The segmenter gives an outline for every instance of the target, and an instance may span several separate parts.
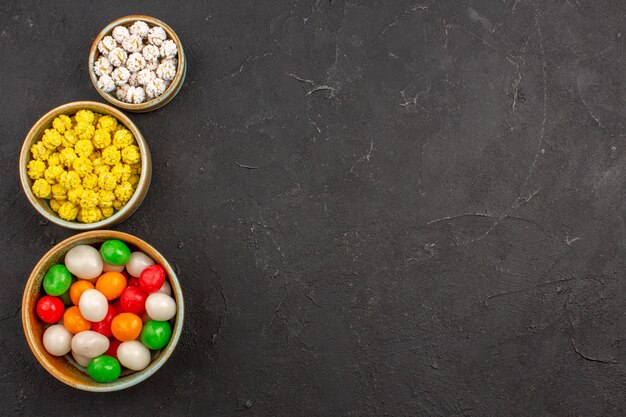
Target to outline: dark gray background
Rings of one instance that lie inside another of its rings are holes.
[[[67,415],[358,416],[625,416],[625,335],[625,133],[624,2],[600,0],[346,1],[240,1],[122,2],[4,2],[0,16],[1,159],[3,286],[0,295],[0,400],[3,415]],[[176,265],[185,291],[187,319],[181,343],[166,366],[145,383],[124,392],[100,395],[74,391],[53,379],[36,363],[22,335],[19,311],[23,285],[33,265],[52,245],[74,233],[45,223],[28,204],[18,184],[17,159],[22,140],[33,123],[48,110],[67,101],[100,98],[89,81],[86,64],[91,39],[107,22],[132,12],[159,16],[175,29],[183,41],[189,64],[186,84],[173,103],[148,115],[130,115],[149,141],[154,163],[152,186],[140,210],[117,228],[150,241]]]

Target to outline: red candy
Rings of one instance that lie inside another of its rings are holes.
[[[148,295],[138,287],[132,287],[128,286],[130,287],[125,288],[120,297],[120,304],[123,311],[136,314],[141,316],[145,310],[145,303]]]
[[[110,339],[110,343],[109,348],[105,353],[105,355],[111,356],[117,359],[117,350],[119,346],[122,342],[114,338]]]
[[[156,292],[160,289],[164,282],[165,278],[165,269],[160,265],[156,264],[148,267],[143,270],[140,275],[139,280],[139,287],[147,293],[152,293]]]
[[[39,318],[46,323],[52,324],[58,322],[63,316],[65,309],[64,304],[60,298],[54,296],[46,295],[38,300],[36,308],[36,312]]]
[[[139,285],[139,278],[135,277],[132,277],[128,279],[128,281],[127,286],[131,286],[138,287]]]
[[[102,321],[92,323],[91,330],[95,331],[102,334],[107,337],[112,337],[111,324],[113,319],[117,313],[115,308],[109,304],[107,315],[105,317]]]

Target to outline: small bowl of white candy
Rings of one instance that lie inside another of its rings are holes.
[[[117,19],[105,27],[96,37],[90,50],[88,66],[91,80],[101,96],[115,106],[134,112],[146,112],[158,109],[173,99],[183,85],[186,72],[186,60],[180,40],[174,31],[163,22],[153,17],[141,15],[131,15]]]

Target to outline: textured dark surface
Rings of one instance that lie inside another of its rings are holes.
[[[1,158],[3,289],[0,293],[0,402],[3,415],[67,415],[362,416],[625,416],[624,338],[626,334],[625,225],[624,39],[626,3],[616,0],[514,1],[241,1],[216,2],[10,2],[0,10]],[[178,32],[188,55],[187,82],[177,98],[164,108],[146,115],[130,115],[148,139],[155,160],[152,187],[140,210],[116,229],[139,235],[161,250],[177,266],[186,295],[187,319],[182,341],[169,363],[150,380],[125,392],[101,395],[77,392],[52,379],[35,361],[22,335],[19,311],[24,281],[40,255],[72,232],[42,222],[20,191],[16,163],[21,142],[33,122],[54,106],[79,99],[100,99],[90,82],[85,65],[92,37],[113,18],[138,12],[162,18]]]

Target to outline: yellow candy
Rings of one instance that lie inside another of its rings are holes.
[[[111,207],[101,207],[101,209],[100,210],[104,218],[106,218],[110,217],[114,214],[115,210]]]
[[[120,156],[120,151],[114,146],[109,146],[102,151],[102,159],[105,164],[110,165],[114,165],[118,163],[119,163],[121,155]]]
[[[47,160],[51,152],[50,151],[44,144],[42,141],[37,142],[31,146],[31,152],[33,159],[38,160],[43,160],[41,161]]]
[[[92,124],[80,123],[75,126],[74,130],[79,139],[86,140],[91,140],[93,137],[95,133],[95,128]]]
[[[79,212],[78,214],[78,218],[81,222],[86,223],[93,223],[98,221],[101,219],[102,215],[99,209],[95,208],[85,209],[87,208],[82,208]]]
[[[92,190],[87,189],[82,192],[79,202],[81,208],[88,208],[86,209],[94,208],[97,206],[98,202],[98,197],[96,192]]]
[[[109,131],[104,129],[97,129],[94,134],[92,141],[94,146],[98,149],[103,149],[111,145],[111,136]]]
[[[38,179],[33,183],[32,190],[33,192],[36,197],[41,198],[46,198],[44,199],[50,198],[51,192],[51,187],[49,183],[44,179]]]
[[[120,149],[120,150],[124,148],[133,144],[134,142],[134,137],[130,131],[126,129],[121,129],[116,131],[113,138],[113,145]]]
[[[89,157],[92,162],[96,160],[101,159],[101,152],[98,150],[94,150],[90,155]]]
[[[102,129],[106,130],[113,133],[118,125],[118,120],[113,117],[109,115],[104,115],[98,120],[97,127],[98,129]]]
[[[65,131],[62,140],[62,145],[67,148],[72,148],[78,140],[78,136],[75,131],[70,129]]]
[[[82,185],[85,189],[90,190],[94,190],[97,186],[98,188],[98,176],[95,174],[88,174],[83,178]]]
[[[46,166],[45,162],[38,160],[33,160],[29,161],[27,166],[28,170],[27,173],[30,178],[34,180],[38,179],[43,177]]]
[[[60,184],[53,184],[51,187],[51,191],[53,199],[60,201],[63,201],[67,199],[67,190]]]
[[[59,132],[59,133],[63,133],[67,130],[71,129],[72,125],[71,119],[66,115],[60,115],[60,116],[54,119],[52,124],[53,128]]]
[[[78,124],[82,123],[85,124],[93,124],[95,117],[94,113],[92,111],[88,110],[80,110],[74,115],[75,119]]]
[[[94,173],[99,176],[103,173],[107,173],[110,171],[110,167],[107,165],[101,164],[96,166],[94,163]]]
[[[59,162],[68,168],[71,168],[73,163],[77,157],[77,156],[73,149],[71,148],[63,148],[59,153]]]
[[[47,161],[47,162],[49,166],[60,165],[60,153],[58,152],[55,152],[51,153]]]
[[[118,200],[116,200],[113,202],[113,206],[115,210],[119,210],[126,204]]]
[[[140,176],[136,174],[132,174],[129,178],[128,180],[133,187],[134,189],[138,185],[140,178]]]
[[[89,174],[93,171],[93,166],[91,162],[88,158],[82,156],[75,159],[72,165],[73,168],[80,177],[84,177]]]
[[[44,178],[47,180],[49,184],[54,184],[59,181],[58,180],[60,176],[64,171],[63,167],[62,167],[58,165],[52,165],[47,168],[44,172]]]
[[[115,189],[117,185],[117,181],[115,177],[112,173],[108,172],[103,172],[105,173],[100,174],[98,180],[98,186],[102,189],[111,191]]]
[[[47,148],[51,150],[55,150],[59,146],[62,144],[62,135],[57,131],[53,129],[46,129],[42,138],[42,142]]]
[[[136,145],[131,145],[122,149],[121,154],[123,161],[127,164],[136,164],[141,161],[141,158],[139,149]]]
[[[58,212],[61,205],[62,204],[58,201],[54,199],[52,199],[49,201],[50,207],[54,212]]]
[[[81,181],[80,177],[77,172],[73,171],[68,171],[62,173],[59,177],[59,184],[67,190],[70,190],[81,186]]]
[[[78,215],[79,209],[75,204],[70,201],[65,201],[60,207],[58,213],[61,218],[68,221],[72,221],[76,219],[77,215]]]
[[[117,182],[119,182],[128,181],[131,175],[131,170],[130,166],[126,164],[122,164],[118,163],[111,170],[111,172],[115,178]]]
[[[98,196],[99,206],[102,208],[108,208],[112,207],[113,203],[114,202],[116,198],[114,192],[108,190],[102,189],[98,192]]]
[[[86,139],[80,139],[82,140],[77,141],[74,147],[76,154],[82,157],[89,157],[92,153],[94,149],[93,145],[91,141]]]
[[[123,182],[115,188],[114,192],[117,199],[118,200],[124,203],[125,203],[131,198],[134,191],[134,190],[130,182],[126,181],[124,182]]]
[[[71,189],[67,191],[68,200],[73,203],[78,204],[79,199],[82,195],[83,189],[82,185],[80,185],[76,187]]]

